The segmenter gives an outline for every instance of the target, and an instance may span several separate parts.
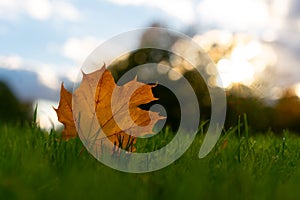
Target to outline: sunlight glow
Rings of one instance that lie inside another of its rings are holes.
[[[294,88],[295,93],[300,99],[300,83],[299,83],[295,85]]]
[[[245,61],[234,61],[226,59],[222,59],[217,63],[217,67],[219,71],[222,80],[223,86],[224,87],[229,87],[231,84],[236,83],[242,83],[246,85],[250,85],[252,82],[254,78],[254,66],[249,63]]]
[[[194,36],[193,40],[200,45],[216,64],[220,77],[216,77],[217,85],[226,88],[230,88],[232,84],[239,83],[249,86],[253,84],[257,79],[259,74],[261,75],[268,66],[274,66],[277,62],[277,56],[270,45],[262,43],[249,35],[239,33],[233,34],[227,31],[219,30],[213,30],[200,35]],[[217,73],[212,71],[213,67],[206,66],[206,70],[208,74],[213,75]]]

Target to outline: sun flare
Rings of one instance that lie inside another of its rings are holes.
[[[248,35],[242,34],[232,34],[227,31],[219,30],[212,30],[201,35],[197,35],[192,39],[197,43],[208,53],[211,58],[215,63],[220,76],[215,80],[219,80],[216,84],[221,87],[226,88],[230,88],[233,84],[240,83],[247,86],[251,86],[257,79],[259,74],[264,71],[267,67],[275,64],[277,60],[277,57],[272,48],[267,44],[263,43]]]

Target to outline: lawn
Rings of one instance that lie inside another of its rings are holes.
[[[116,171],[100,163],[84,149],[81,142],[78,138],[67,141],[61,141],[59,132],[45,133],[37,127],[23,127],[5,124],[0,126],[0,199],[274,199],[300,199],[300,138],[286,130],[280,135],[274,135],[271,131],[263,134],[254,134],[246,128],[240,125],[223,132],[222,136],[213,150],[208,156],[202,159],[198,159],[198,151],[205,135],[200,131],[192,145],[182,157],[169,166],[161,170],[149,173],[139,174],[132,174]],[[174,135],[170,131],[166,131],[159,136],[147,143],[138,140],[137,147],[139,151],[146,151],[162,141],[167,141]]]

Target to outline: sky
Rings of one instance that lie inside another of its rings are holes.
[[[104,41],[123,32],[148,26],[154,22],[159,22],[172,29],[183,32],[191,29],[195,32],[201,34],[214,29],[245,33],[251,35],[257,39],[271,46],[276,54],[277,63],[275,67],[281,75],[278,81],[278,87],[300,83],[300,39],[299,35],[300,29],[300,2],[296,0],[169,0],[91,0],[84,1],[76,0],[0,0],[0,80],[5,81],[20,99],[25,101],[32,100],[37,100],[40,106],[40,116],[44,121],[57,120],[50,104],[57,106],[60,85],[63,80],[70,89],[75,80],[86,57],[99,45]]]

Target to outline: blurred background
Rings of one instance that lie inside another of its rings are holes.
[[[216,72],[207,65],[202,66],[211,87],[224,87],[227,95],[228,107],[226,122],[226,128],[236,125],[239,117],[247,113],[249,125],[256,131],[262,131],[271,130],[276,132],[285,129],[300,131],[300,14],[300,1],[294,0],[176,0],[99,0],[95,1],[63,0],[0,0],[0,122],[11,122],[26,123],[31,120],[33,107],[38,104],[38,120],[41,127],[48,130],[53,127],[58,128],[60,124],[52,107],[58,106],[60,85],[62,81],[71,91],[74,82],[86,57],[99,45],[104,41],[116,35],[129,30],[151,26],[160,27],[167,27],[181,32],[189,36],[206,51],[215,63],[222,80],[222,86],[215,77]],[[195,78],[192,73],[188,73],[190,68],[181,60],[173,59],[171,55],[162,53],[160,58],[143,58],[143,52],[134,52],[113,63],[112,70],[119,66],[123,66],[123,71],[153,59],[158,62],[167,62],[173,67],[183,73],[188,77],[192,77],[193,87],[198,92],[198,96],[203,107],[203,121],[209,114],[209,101],[206,97],[207,91],[200,76]],[[140,42],[154,42],[157,38],[151,37],[151,33],[145,33]],[[176,81],[176,75],[156,69],[161,73],[168,76],[172,80]],[[175,43],[173,47],[186,48],[183,44]],[[113,72],[116,79],[124,72]],[[169,106],[171,112],[176,107],[176,103]],[[176,120],[178,113],[174,112],[171,116]],[[156,93],[160,93],[159,88]]]

